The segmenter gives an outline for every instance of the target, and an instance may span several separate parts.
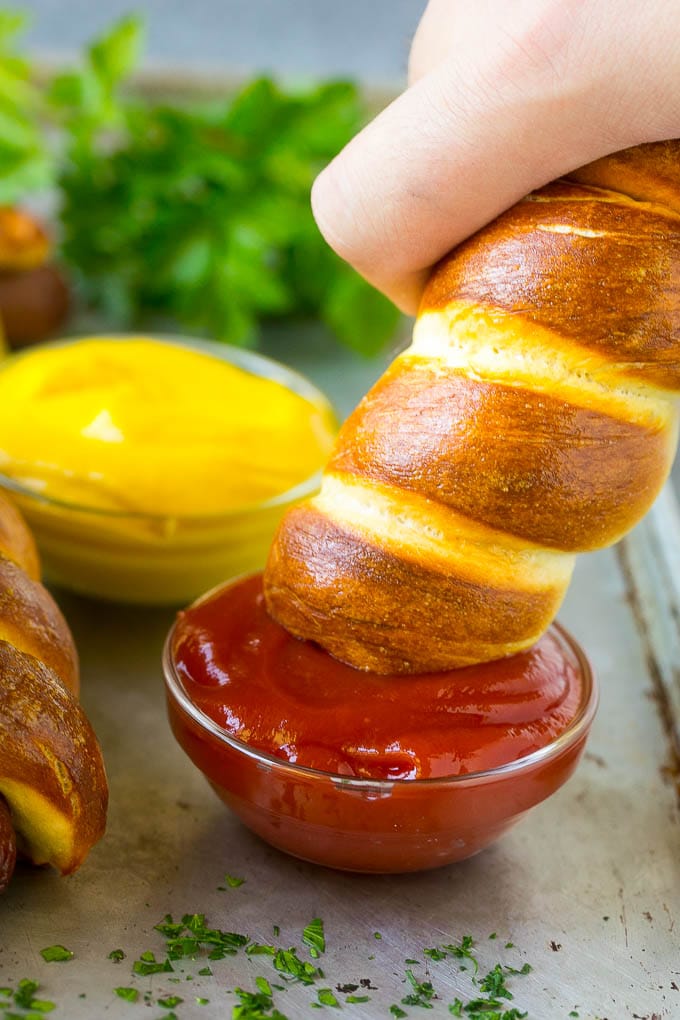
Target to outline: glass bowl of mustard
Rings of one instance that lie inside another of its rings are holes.
[[[191,338],[124,335],[69,339],[35,347],[0,362],[0,486],[10,493],[34,532],[48,581],[84,595],[137,604],[174,605],[185,603],[228,577],[262,568],[276,526],[287,508],[316,491],[337,430],[337,421],[329,401],[308,379],[279,363],[248,350]]]

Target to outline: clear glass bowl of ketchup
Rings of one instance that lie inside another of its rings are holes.
[[[230,581],[207,594],[179,616],[166,641],[163,662],[170,724],[177,740],[220,797],[245,824],[268,843],[299,858],[333,868],[358,872],[393,873],[430,869],[467,858],[491,844],[534,807],[557,791],[572,774],[582,754],[599,699],[594,674],[583,651],[565,629],[555,624],[532,649],[503,660],[436,674],[385,677],[360,672],[337,662],[315,644],[294,639],[266,614],[260,575]]]

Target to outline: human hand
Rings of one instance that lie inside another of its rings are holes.
[[[430,0],[411,48],[408,89],[357,136],[316,180],[312,195],[314,213],[324,237],[337,252],[407,312],[414,313],[430,267],[449,250],[530,191],[575,168],[616,150],[680,135],[680,51],[676,42],[680,19],[676,0],[650,0],[645,4],[627,4],[615,0]]]

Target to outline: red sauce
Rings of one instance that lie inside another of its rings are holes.
[[[259,574],[225,587],[179,616],[172,650],[175,667],[190,699],[230,735],[283,760],[342,775],[384,779],[408,779],[461,775],[512,762],[552,742],[573,721],[583,704],[582,664],[557,632],[549,631],[531,650],[503,660],[443,673],[388,677],[360,672],[337,661],[310,642],[298,641],[267,615]]]

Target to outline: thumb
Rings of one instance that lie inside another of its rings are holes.
[[[444,57],[440,39],[432,67],[361,132],[320,175],[312,190],[312,208],[323,235],[336,252],[407,312],[414,313],[430,267],[448,251],[531,190],[583,164],[623,147],[665,137],[667,113],[662,127],[640,97],[644,89],[658,100],[658,89],[645,84],[645,68],[638,63],[637,85],[631,86],[630,63],[621,45],[592,23],[593,10],[601,10],[610,3],[531,2],[519,5],[478,0],[466,4],[466,49],[446,47]],[[626,31],[636,40],[650,28],[645,22],[636,34],[628,23]],[[511,8],[512,32],[502,8]],[[490,17],[490,8],[498,8],[498,17]]]

